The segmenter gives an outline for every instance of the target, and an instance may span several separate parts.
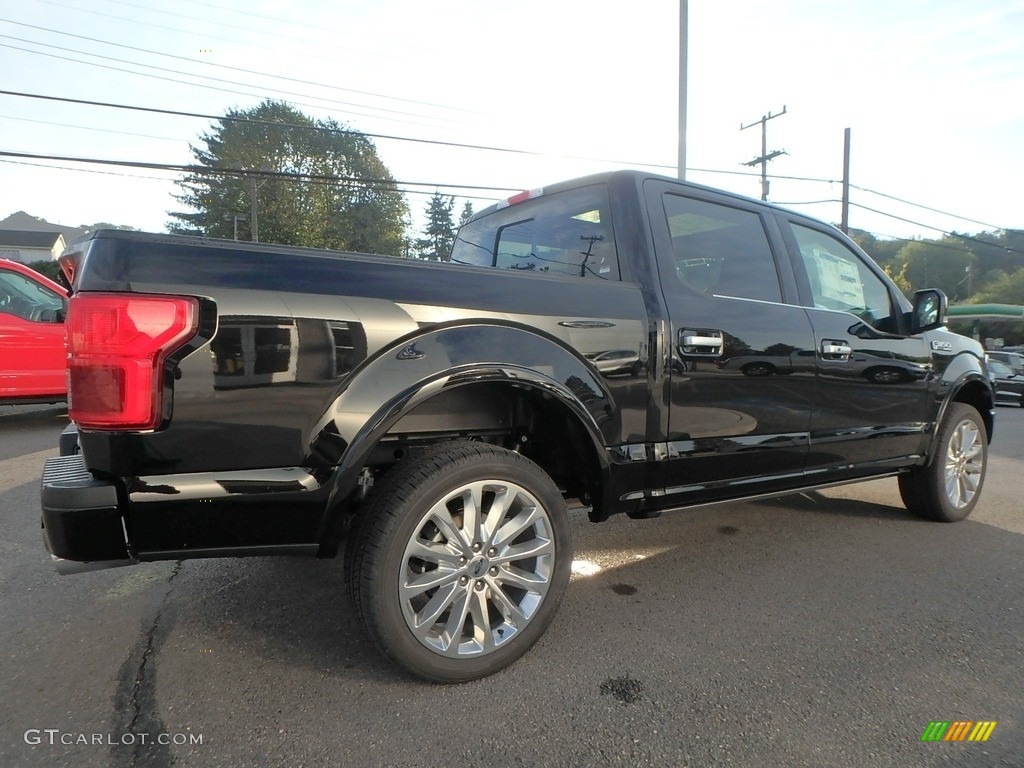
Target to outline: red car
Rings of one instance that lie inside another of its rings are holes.
[[[45,403],[66,400],[66,358],[64,332],[64,321],[67,303],[67,292],[60,285],[20,263],[0,258],[0,404]]]

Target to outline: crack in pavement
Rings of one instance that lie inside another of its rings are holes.
[[[148,630],[144,632],[130,652],[119,670],[117,689],[113,697],[114,708],[111,732],[117,742],[111,748],[112,765],[134,768],[139,764],[154,768],[168,768],[176,762],[170,745],[159,743],[158,737],[168,732],[158,712],[156,697],[156,654],[168,636],[170,627],[174,624],[173,617],[168,617],[167,605],[174,588],[172,584],[183,566],[178,560],[166,582],[167,589],[162,598]]]

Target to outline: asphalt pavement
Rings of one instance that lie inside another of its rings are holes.
[[[574,512],[575,574],[560,614],[530,654],[500,674],[460,686],[425,685],[401,675],[369,647],[344,598],[341,562],[292,558],[230,559],[153,564],[61,577],[53,571],[39,536],[39,476],[65,422],[61,408],[0,408],[0,766],[565,766],[1024,766],[1024,512],[1019,498],[1024,466],[1024,409],[1001,408],[983,500],[970,520],[951,526],[912,519],[901,507],[894,479],[762,502],[729,504],[636,522],[620,517],[596,526]],[[996,722],[987,742],[921,741],[931,722]]]

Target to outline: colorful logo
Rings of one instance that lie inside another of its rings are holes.
[[[951,741],[970,741],[983,742],[988,740],[997,724],[997,721],[931,721],[919,739],[924,742]]]

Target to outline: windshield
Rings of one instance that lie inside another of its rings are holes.
[[[990,371],[992,373],[996,376],[1002,378],[1007,378],[1014,374],[1012,370],[1005,364],[995,360],[989,360],[987,364]]]

